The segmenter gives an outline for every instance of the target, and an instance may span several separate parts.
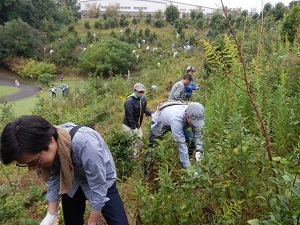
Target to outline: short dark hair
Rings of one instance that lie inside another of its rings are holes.
[[[57,130],[53,125],[43,118],[39,116],[33,115],[29,116],[22,116],[7,124],[4,129],[1,135],[0,153],[0,157],[4,165],[5,164],[9,164],[19,158],[25,152],[34,154],[42,151],[43,150],[47,150],[51,140],[52,135],[56,141],[58,137]]]
[[[192,79],[192,75],[188,74],[186,74],[183,76],[183,80],[188,79],[190,82]]]

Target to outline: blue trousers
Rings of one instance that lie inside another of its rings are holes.
[[[73,197],[73,198],[69,197],[66,193],[62,195],[62,205],[64,221],[64,225],[84,225],[84,214],[86,207],[86,198],[80,186]],[[104,207],[103,207],[101,212],[106,221],[107,225],[129,225],[124,207],[116,186],[116,182],[108,189],[107,196],[110,200],[106,202]]]

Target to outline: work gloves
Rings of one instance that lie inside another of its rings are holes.
[[[136,128],[132,130],[134,134],[139,134],[139,130]]]
[[[58,220],[59,210],[57,214],[52,214],[48,211],[46,216],[40,224],[41,225],[58,225]]]
[[[196,161],[200,161],[200,160],[202,153],[201,151],[197,150],[195,154],[195,159]]]

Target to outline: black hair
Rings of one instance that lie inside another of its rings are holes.
[[[190,82],[192,79],[192,75],[188,74],[186,74],[183,76],[183,80],[188,79]]]
[[[22,116],[7,124],[4,129],[1,135],[0,156],[3,164],[9,164],[14,161],[18,159],[24,152],[33,154],[41,152],[43,150],[47,150],[51,140],[52,135],[56,141],[58,137],[57,130],[53,125],[43,118],[39,116],[31,115],[29,116]]]

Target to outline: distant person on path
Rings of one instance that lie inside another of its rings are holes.
[[[149,137],[149,147],[154,147],[154,140],[158,138],[163,136],[167,132],[171,130],[174,141],[178,144],[178,148],[180,161],[183,167],[186,168],[190,167],[191,165],[189,157],[189,149],[188,142],[191,141],[195,143],[192,146],[196,149],[195,156],[196,161],[199,161],[202,153],[202,148],[203,144],[201,140],[202,135],[199,129],[204,126],[205,110],[201,104],[197,102],[192,102],[188,104],[171,105],[164,108],[156,111],[152,116],[152,122],[151,129]],[[145,175],[147,175],[149,171],[148,170],[148,153],[145,154],[144,171]],[[186,136],[185,131],[187,127],[191,127],[194,135]]]
[[[17,87],[21,86],[20,85],[18,80],[15,80],[15,86]]]
[[[140,139],[142,138],[143,134],[141,126],[143,121],[143,118],[144,114],[149,117],[151,117],[151,112],[147,107],[147,103],[146,98],[143,94],[147,91],[146,90],[144,85],[140,83],[136,83],[134,86],[133,90],[134,92],[130,95],[127,98],[124,104],[125,116],[124,115],[123,125],[123,129],[126,131],[130,132],[131,134],[135,134],[139,137],[134,154],[134,156],[137,156],[139,150],[142,146],[142,142]]]
[[[191,81],[192,77],[190,74],[185,74],[182,79],[174,84],[169,94],[168,100],[184,101],[184,87],[188,85]]]
[[[60,76],[60,81],[62,82],[64,80],[64,76]]]
[[[99,133],[90,127],[82,126],[77,126],[70,122],[56,127],[40,116],[30,115],[32,116],[22,116],[7,124],[4,129],[1,135],[0,154],[1,161],[6,165],[16,161],[18,167],[27,167],[31,170],[36,170],[41,176],[46,183],[47,189],[46,198],[48,202],[48,213],[40,225],[51,225],[58,219],[58,201],[62,197],[62,206],[64,221],[64,225],[84,225],[82,224],[96,225],[101,212],[108,225],[129,225],[124,207],[116,186],[116,170],[110,150]],[[91,206],[89,217],[85,224],[84,220],[84,215],[86,207],[86,200],[88,200]]]
[[[198,87],[194,82],[194,77],[193,77],[195,72],[195,68],[192,66],[188,66],[186,70],[186,73],[191,75],[191,80],[189,84],[184,87],[184,100],[188,101],[191,97],[193,93],[193,91],[197,90],[198,88]]]

